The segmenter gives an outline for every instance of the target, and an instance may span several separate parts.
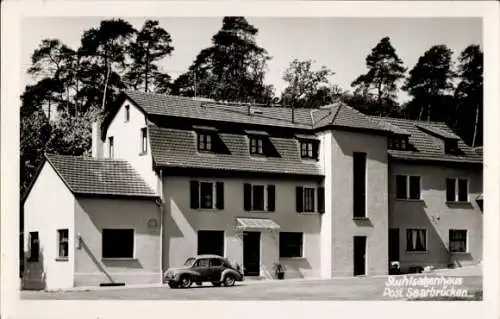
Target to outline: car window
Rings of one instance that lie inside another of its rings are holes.
[[[213,267],[217,267],[222,265],[223,263],[223,261],[221,259],[217,258],[214,258],[210,259],[210,266]]]
[[[199,267],[208,267],[209,265],[209,260],[207,259],[200,259],[196,262],[196,266]]]

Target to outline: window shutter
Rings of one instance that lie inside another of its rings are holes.
[[[244,185],[244,210],[246,211],[250,211],[251,209],[251,185],[246,183]]]
[[[318,160],[319,158],[319,142],[315,142],[314,144],[313,142],[313,155],[314,159]]]
[[[318,212],[322,214],[323,213],[325,212],[325,191],[324,187],[320,187],[319,186],[317,195],[318,205]]]
[[[267,210],[271,212],[274,212],[275,210],[275,185],[268,185],[267,188]]]
[[[194,209],[198,209],[199,207],[199,183],[198,181],[190,181],[190,198],[191,208]]]
[[[455,192],[456,194],[455,188],[456,180],[454,179],[447,178],[446,181],[446,201],[450,202],[454,202],[455,200]]]
[[[296,211],[300,213],[301,212],[303,212],[303,187],[297,186],[296,189]]]
[[[217,182],[216,185],[216,208],[221,210],[224,209],[224,183],[222,182]]]

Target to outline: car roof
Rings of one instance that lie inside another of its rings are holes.
[[[198,255],[194,257],[196,258],[210,258],[225,259],[221,256],[212,254],[201,254],[203,255]]]

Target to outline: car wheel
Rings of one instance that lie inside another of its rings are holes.
[[[192,282],[191,277],[187,275],[185,275],[180,278],[180,286],[183,288],[189,288],[191,286]]]
[[[235,277],[233,275],[229,274],[224,277],[224,284],[226,287],[233,286],[235,283]]]
[[[179,287],[179,284],[176,282],[168,282],[168,286],[171,288],[175,288],[174,289]]]
[[[213,283],[212,281],[212,285],[216,287],[220,287],[221,286],[221,282],[214,281]]]

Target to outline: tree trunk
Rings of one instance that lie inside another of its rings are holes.
[[[149,47],[146,51],[145,66],[145,91],[147,94],[148,90],[148,81],[149,63]]]
[[[102,104],[102,110],[106,109],[105,108],[106,99],[107,89],[110,73],[111,69],[109,63],[106,63],[107,67],[107,71],[105,79],[103,95]]]
[[[420,114],[419,112],[418,120],[422,120],[423,113],[424,109],[424,106],[421,106],[420,109]]]
[[[479,105],[477,105],[476,108],[476,114],[475,119],[474,130],[472,142],[472,147],[475,147],[476,145],[477,133],[478,129],[479,115]]]

